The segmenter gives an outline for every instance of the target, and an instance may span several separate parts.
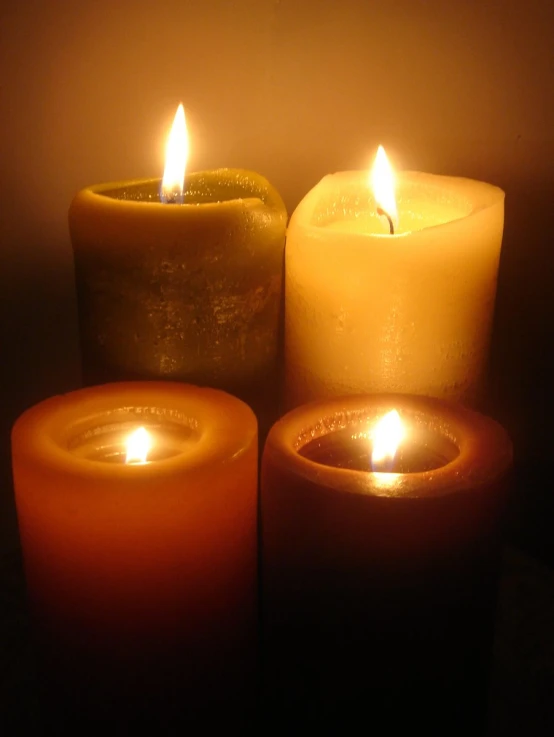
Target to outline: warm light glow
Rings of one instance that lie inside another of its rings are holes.
[[[385,461],[393,462],[397,449],[405,434],[402,422],[397,410],[393,410],[381,418],[374,428],[372,435],[373,440],[372,467],[383,464]]]
[[[126,441],[126,464],[145,464],[147,460],[148,454],[152,446],[152,440],[150,435],[144,427],[140,427],[129,436]]]
[[[181,203],[183,199],[185,172],[188,157],[189,147],[188,136],[183,105],[179,104],[167,143],[166,150],[165,168],[162,181],[161,196],[163,202],[172,203]]]
[[[373,167],[370,172],[369,179],[369,184],[373,191],[377,207],[382,209],[392,220],[395,225],[398,220],[398,216],[395,195],[395,186],[394,173],[386,155],[384,148],[380,145],[377,152]]]

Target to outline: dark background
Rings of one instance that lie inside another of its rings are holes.
[[[128,0],[87,2],[28,0],[24,3],[3,3],[0,15],[0,546],[2,556],[17,556],[17,532],[10,481],[9,434],[13,420],[27,407],[52,394],[76,388],[80,383],[72,255],[67,226],[67,210],[73,194],[86,184],[162,174],[165,138],[179,100],[186,106],[191,142],[190,170],[226,166],[252,168],[267,176],[280,190],[290,210],[325,173],[368,167],[378,143],[383,143],[396,167],[472,177],[500,185],[506,192],[506,219],[499,282],[487,411],[505,425],[514,439],[518,480],[511,535],[519,547],[554,565],[554,511],[550,464],[554,416],[554,252],[552,214],[554,203],[554,65],[553,61],[554,7],[550,0],[395,0],[380,3],[351,0],[217,0],[201,2]]]

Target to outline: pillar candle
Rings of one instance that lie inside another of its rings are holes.
[[[293,720],[306,726],[355,728],[364,715],[394,731],[407,728],[427,734],[473,734],[483,727],[488,663],[491,646],[503,508],[509,484],[513,448],[504,430],[490,418],[442,400],[403,395],[368,395],[318,401],[295,409],[278,421],[269,433],[262,462],[263,596],[266,690],[270,710],[281,718],[283,728]],[[407,432],[393,466],[371,471],[372,428],[379,418],[395,408]]]
[[[220,169],[186,174],[182,202],[166,200],[160,179],[107,183],[86,188],[76,195],[69,210],[69,224],[74,253],[84,380],[87,385],[111,381],[142,379],[178,380],[217,387],[236,395],[254,407],[262,430],[277,418],[276,395],[271,389],[278,381],[279,346],[286,211],[280,196],[265,178],[254,172],[237,169]]]
[[[292,407],[317,398],[364,392],[401,392],[436,396],[478,405],[482,395],[495,298],[497,274],[503,226],[503,191],[489,184],[465,179],[412,172],[399,173],[396,183],[397,217],[395,234],[390,236],[388,220],[379,215],[378,203],[369,187],[367,172],[352,171],[326,176],[305,196],[291,217],[286,246],[286,291],[285,352],[287,405]]]
[[[256,633],[257,430],[254,414],[243,402],[223,392],[181,384],[128,382],[89,388],[46,400],[24,413],[14,425],[12,440],[15,493],[29,598],[50,688],[49,698],[80,715],[81,722],[141,724],[149,717],[159,726],[167,720],[210,724],[220,705],[219,717],[233,731],[233,709],[253,706],[252,692],[245,693],[245,685],[253,670]],[[124,441],[138,427],[147,432],[153,445],[145,462],[126,462]]]

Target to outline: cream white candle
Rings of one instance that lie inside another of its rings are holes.
[[[370,189],[367,172],[351,171],[326,176],[304,197],[291,218],[286,245],[286,391],[288,408],[313,399],[351,393],[400,391],[449,398],[476,405],[482,392],[494,307],[504,212],[504,193],[497,187],[478,181],[405,171],[396,177],[397,218],[393,213],[395,235],[389,235],[389,222],[376,211],[380,205]]]

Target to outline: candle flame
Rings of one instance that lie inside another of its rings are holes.
[[[152,440],[150,435],[144,427],[141,427],[129,435],[126,441],[126,464],[145,464],[147,461],[148,454],[152,446]]]
[[[372,469],[377,465],[393,461],[398,447],[404,437],[405,433],[403,425],[397,410],[392,410],[381,418],[374,428],[373,433]]]
[[[185,173],[189,150],[188,134],[183,104],[179,104],[167,142],[166,151],[165,167],[161,189],[161,200],[166,203],[182,203],[183,197]]]
[[[377,207],[383,211],[381,214],[386,214],[391,218],[392,222],[396,224],[398,220],[398,216],[395,195],[395,182],[394,173],[388,159],[383,146],[379,145],[374,164],[369,174],[369,185],[373,191]]]

